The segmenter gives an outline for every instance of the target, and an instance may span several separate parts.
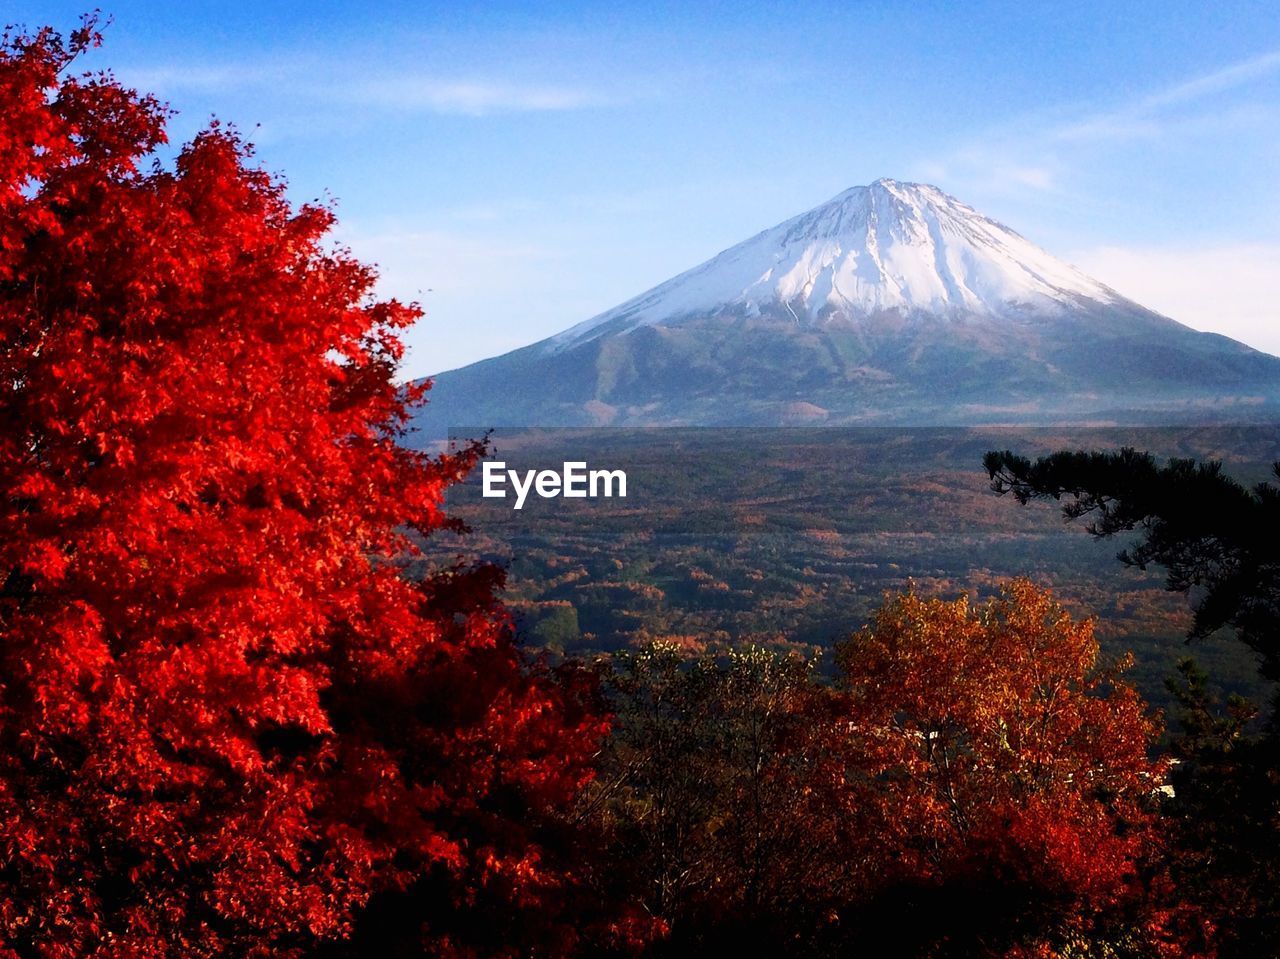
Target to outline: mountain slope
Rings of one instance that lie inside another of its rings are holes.
[[[1280,360],[1218,335],[1199,333],[1132,302],[934,187],[880,179],[765,231],[617,307],[532,346],[435,377],[430,406],[418,424],[434,436],[451,426],[626,424],[912,423],[1041,422],[1112,420],[1131,422],[1254,418],[1275,414],[1280,396]]]
[[[934,187],[881,180],[867,187],[854,187],[825,204],[763,232],[642,295],[553,338],[559,346],[580,342],[596,331],[661,323],[686,315],[734,309],[750,316],[772,311],[777,303],[789,306],[788,317],[798,323],[814,322],[833,313],[847,317],[894,309],[925,311],[939,316],[970,312],[986,316],[1001,315],[1014,305],[1027,309],[1063,307],[1081,299],[1109,303],[1122,300],[1116,293]]]

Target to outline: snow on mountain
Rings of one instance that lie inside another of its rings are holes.
[[[1117,293],[935,187],[880,178],[870,185],[851,188],[827,202],[765,231],[617,307],[577,325],[552,338],[546,346],[556,352],[599,334],[678,320],[690,316],[787,314],[799,324],[814,324],[833,316],[849,320],[888,310],[935,315],[999,316],[1010,313],[1053,312],[1087,301],[1105,305],[1124,301]]]
[[[608,311],[543,341],[436,376],[427,407],[414,420],[424,435],[442,436],[452,426],[713,425],[930,425],[1089,422],[1270,422],[1280,416],[1280,360],[1222,336],[1198,332],[1133,302],[934,187],[885,179],[849,190]]]

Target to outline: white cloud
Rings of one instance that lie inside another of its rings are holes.
[[[519,84],[478,79],[458,80],[419,76],[397,76],[344,88],[340,92],[344,98],[369,105],[439,113],[481,116],[495,113],[563,111],[580,109],[605,103],[605,98],[585,90],[561,86]]]
[[[1237,87],[1276,72],[1280,70],[1280,50],[1275,50],[1219,69],[1207,74],[1178,84],[1145,98],[1143,103],[1148,109],[1194,100],[1210,94]]]
[[[1111,105],[1084,104],[1025,117],[989,131],[981,138],[915,166],[925,178],[949,183],[953,188],[987,194],[1030,193],[1060,193],[1072,173],[1089,167],[1101,146],[1124,142],[1162,140],[1174,136],[1202,139],[1219,138],[1244,130],[1263,131],[1274,128],[1274,110],[1250,99],[1247,89],[1280,74],[1280,50],[1273,50]]]
[[[1043,166],[1015,166],[1007,169],[1007,176],[1017,182],[1039,190],[1051,190],[1055,184],[1054,172]]]
[[[140,90],[167,96],[182,92],[221,94],[237,91],[258,93],[314,103],[339,103],[369,108],[416,112],[476,116],[506,113],[570,111],[609,104],[612,99],[600,92],[576,86],[498,77],[430,75],[377,67],[355,73],[319,69],[310,60],[285,60],[268,67],[231,62],[163,64],[117,70],[120,80]]]
[[[1280,71],[1280,49],[1226,66],[1140,97],[1115,109],[1097,113],[1060,126],[1049,133],[1050,139],[1060,141],[1125,138],[1159,135],[1164,129],[1162,118],[1180,107],[1246,85]]]
[[[1070,258],[1077,266],[1129,298],[1197,329],[1224,334],[1267,352],[1280,355],[1280,245],[1252,244],[1190,249],[1142,249],[1103,247],[1079,251]]]
[[[1034,150],[1026,150],[1027,144],[1011,142],[1004,144],[991,143],[959,150],[945,159],[935,159],[915,164],[907,170],[909,175],[925,182],[947,185],[966,194],[981,194],[986,196],[1054,193],[1060,192],[1058,163],[1052,155],[1021,157],[1021,153],[1034,154]]]
[[[266,71],[261,68],[225,63],[212,65],[189,64],[183,65],[161,65],[149,67],[125,68],[115,71],[120,81],[143,92],[169,94],[179,91],[193,91],[203,93],[217,93],[266,83],[282,78],[281,71]]]

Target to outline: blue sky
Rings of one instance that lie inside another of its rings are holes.
[[[892,3],[789,4],[463,3],[150,3],[102,0],[111,23],[104,48],[87,61],[167,100],[179,111],[170,132],[186,140],[213,116],[235,123],[255,143],[262,164],[286,176],[295,199],[335,198],[345,244],[382,268],[384,291],[421,302],[429,314],[410,335],[409,375],[444,370],[534,341],[593,315],[850,186],[885,177],[932,182],[1134,298],[1191,325],[1225,333],[1280,354],[1280,10],[1268,2]],[[85,3],[5,3],[4,20],[71,28]]]

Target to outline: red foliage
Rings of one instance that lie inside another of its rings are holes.
[[[1161,864],[1166,839],[1157,816],[1157,789],[1167,778],[1164,764],[1149,757],[1157,729],[1140,698],[1115,670],[1100,669],[1091,621],[1074,622],[1043,590],[1017,579],[981,608],[906,594],[889,599],[871,626],[841,647],[839,659],[847,681],[862,778],[849,797],[851,815],[862,818],[872,887],[880,886],[868,914],[871,922],[898,922],[921,937],[916,954],[1040,956],[1108,954],[1187,956],[1193,954],[1182,934],[1187,918],[1159,904],[1174,900]]]
[[[491,570],[458,570],[412,585],[388,561],[443,524],[442,494],[475,460],[475,449],[434,460],[395,443],[419,390],[397,388],[398,330],[419,316],[414,307],[371,299],[372,270],[324,242],[334,215],[320,206],[291,207],[280,182],[252,167],[238,137],[215,125],[182,150],[171,170],[152,158],[165,139],[165,108],[104,76],[68,77],[68,64],[97,39],[91,23],[65,41],[54,32],[7,38],[0,52],[0,609],[0,956],[285,956],[352,933],[360,907],[429,888],[407,927],[416,955],[518,954],[484,939],[520,927],[524,954],[563,954],[579,932],[556,918],[571,884],[534,832],[547,807],[565,803],[584,782],[603,725],[574,686],[519,663]]]

